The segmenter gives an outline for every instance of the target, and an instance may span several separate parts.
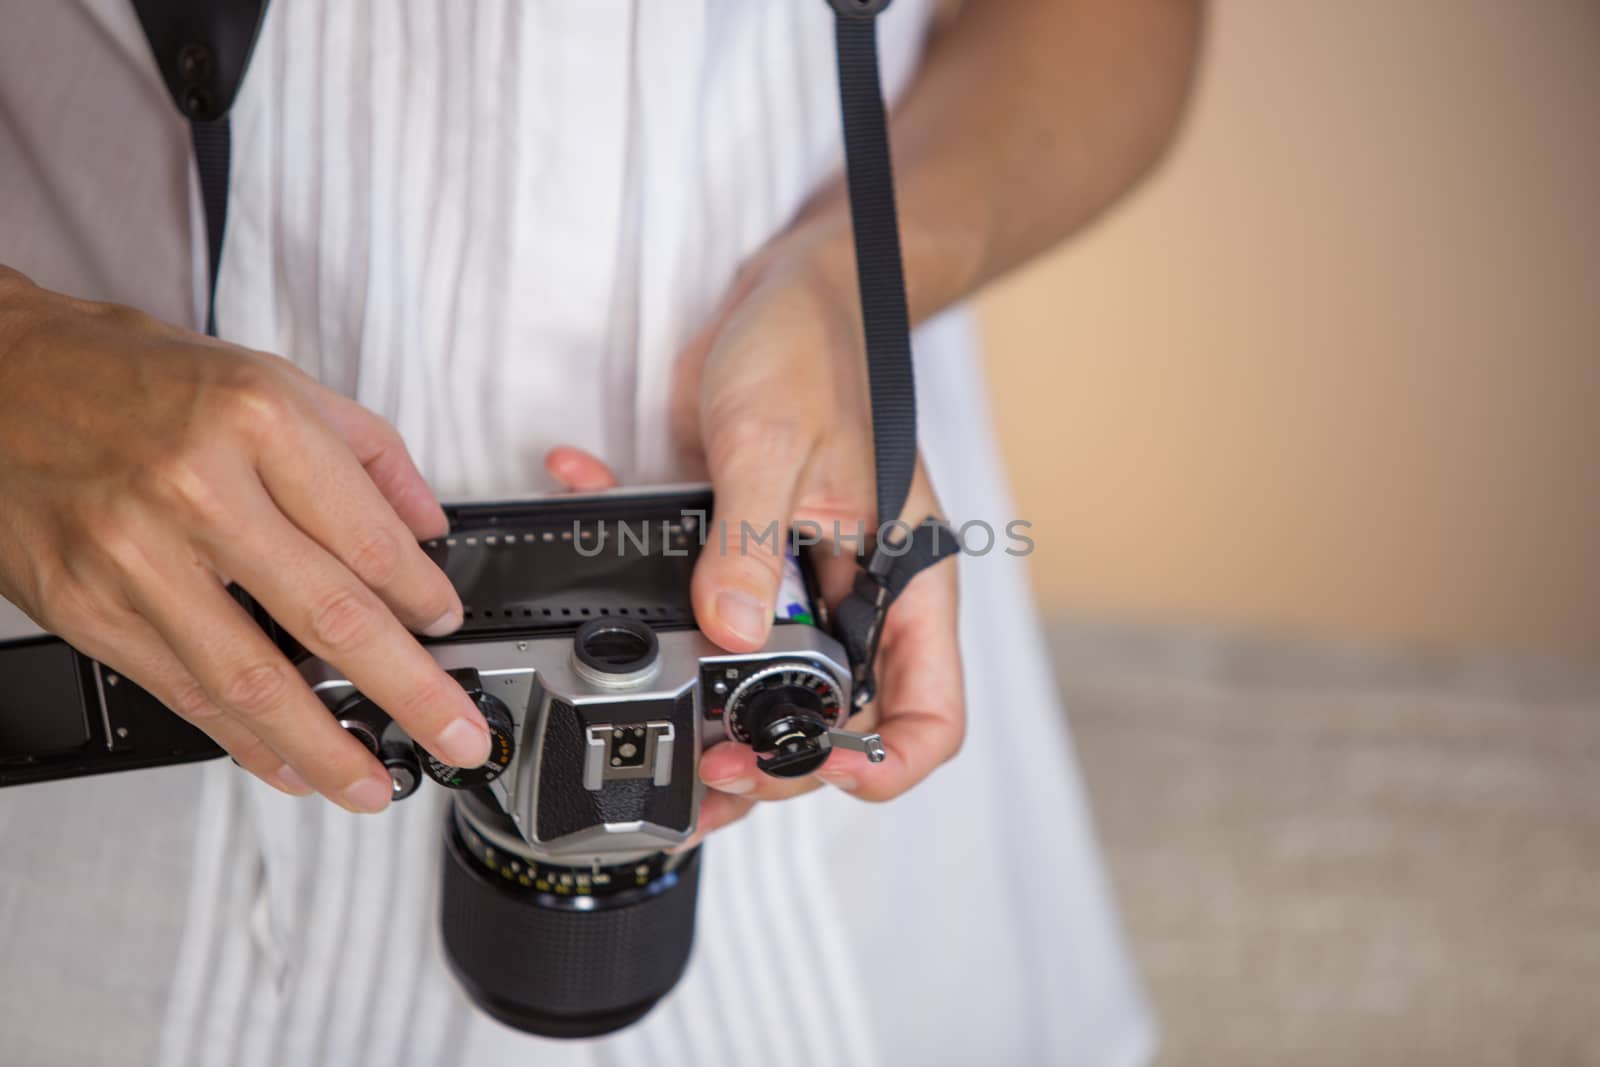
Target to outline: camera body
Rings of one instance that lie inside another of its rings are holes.
[[[831,745],[848,713],[851,673],[845,650],[823,627],[828,620],[805,560],[787,553],[779,614],[763,650],[732,654],[711,643],[694,625],[688,587],[712,500],[705,490],[609,493],[512,504],[459,505],[449,509],[451,533],[423,547],[455,585],[466,611],[462,628],[448,638],[427,641],[432,655],[471,694],[492,729],[492,757],[482,768],[451,768],[420,749],[331,665],[305,654],[279,635],[307,682],[344,726],[390,765],[397,797],[410,795],[420,772],[451,789],[483,789],[509,817],[530,854],[550,863],[591,864],[680,845],[693,833],[699,806],[698,757],[703,748],[727,738],[756,746],[769,773],[805,773]]]
[[[678,981],[691,945],[701,850],[675,851],[694,835],[703,790],[697,771],[702,749],[727,739],[752,745],[762,769],[777,776],[807,773],[840,742],[882,758],[877,740],[841,730],[851,708],[851,670],[845,649],[826,629],[828,618],[807,561],[772,539],[753,548],[779,554],[786,573],[777,617],[764,649],[732,654],[711,643],[695,626],[689,594],[692,569],[701,551],[729,551],[727,534],[707,537],[710,491],[694,489],[622,491],[528,502],[453,506],[450,535],[423,546],[461,594],[466,620],[453,636],[426,642],[432,655],[470,694],[491,726],[492,758],[478,769],[446,766],[419,747],[331,665],[303,654],[282,638],[307,682],[342,724],[390,767],[397,799],[409,795],[423,776],[459,791],[446,826],[442,913],[444,947],[458,979],[484,1010],[512,1026],[554,1036],[589,1036],[627,1025],[647,1011]]]
[[[474,699],[490,726],[493,756],[482,768],[449,767],[431,756],[330,664],[310,655],[241,593],[240,598],[342,725],[388,767],[397,800],[413,794],[426,777],[455,792],[445,825],[441,918],[445,956],[465,989],[484,1010],[509,1025],[548,1036],[593,1036],[641,1018],[679,980],[692,944],[701,848],[689,848],[704,789],[697,774],[701,751],[725,739],[752,746],[761,770],[780,777],[809,773],[841,745],[883,758],[878,738],[841,729],[852,708],[852,672],[846,648],[834,637],[807,558],[786,552],[777,536],[749,545],[728,544],[743,531],[708,533],[712,499],[708,487],[685,487],[446,507],[451,533],[423,547],[456,587],[466,611],[463,627],[447,638],[423,640],[430,653]],[[0,732],[0,786],[221,756],[219,748],[128,680],[53,638],[0,644],[0,720],[17,726]],[[693,568],[701,552],[772,551],[785,567],[777,619],[762,650],[730,654],[697,629],[689,595]]]
[[[841,729],[851,710],[852,672],[846,649],[828,630],[829,618],[806,557],[785,552],[779,537],[739,546],[744,531],[710,531],[711,493],[698,487],[449,506],[450,534],[423,547],[451,580],[464,603],[464,626],[447,638],[424,641],[433,657],[469,692],[491,726],[492,758],[478,769],[447,766],[425,752],[334,668],[278,635],[302,675],[342,724],[389,767],[397,799],[410,795],[424,776],[457,792],[445,827],[441,919],[445,954],[460,983],[483,1009],[509,1025],[550,1036],[593,1036],[639,1019],[678,982],[692,946],[701,849],[680,849],[694,834],[703,791],[697,769],[702,750],[726,739],[753,746],[761,769],[778,777],[808,773],[841,744],[882,759],[879,740]],[[771,551],[785,568],[776,619],[762,650],[730,654],[696,628],[689,594],[693,568],[701,551]]]
[[[442,764],[425,753],[415,753],[425,775],[451,788],[483,788],[510,818],[531,854],[551,863],[583,865],[682,845],[693,833],[701,794],[697,773],[701,749],[730,737],[750,744],[758,712],[779,690],[785,697],[804,692],[830,729],[842,723],[851,674],[835,639],[810,624],[776,625],[762,651],[728,654],[692,628],[657,632],[638,616],[613,616],[597,613],[571,634],[534,633],[433,645],[432,656],[472,695],[492,727],[494,757],[482,768],[461,769]],[[378,753],[392,753],[397,796],[409,795],[414,778],[403,763],[410,739],[325,662],[310,659],[301,665],[302,675],[344,725]]]

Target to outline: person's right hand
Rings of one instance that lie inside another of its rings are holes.
[[[126,307],[82,302],[40,289],[19,274],[0,268],[0,592],[45,628],[140,685],[213,738],[249,771],[290,794],[318,791],[351,811],[381,811],[392,796],[388,772],[334,718],[225,588],[229,579],[242,587],[311,652],[330,662],[442,761],[476,767],[489,756],[488,728],[460,685],[445,675],[407,629],[439,636],[460,626],[463,607],[449,582],[416,542],[446,533],[445,515],[392,428],[380,418],[318,384],[287,361],[174,328]]]

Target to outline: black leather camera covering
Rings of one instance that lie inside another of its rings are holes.
[[[577,706],[560,701],[551,701],[541,757],[537,803],[537,836],[542,841],[551,841],[559,837],[608,822],[644,821],[680,830],[691,829],[695,737],[694,696],[692,688],[675,699]],[[671,721],[677,737],[673,750],[671,787],[656,787],[648,777],[606,781],[598,791],[587,790],[582,782],[587,726],[602,724],[628,726],[653,721]]]

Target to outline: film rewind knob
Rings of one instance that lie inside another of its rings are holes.
[[[727,712],[731,735],[751,746],[757,755],[757,767],[775,777],[798,777],[814,771],[826,761],[835,745],[864,752],[872,762],[881,762],[886,754],[878,735],[860,735],[836,727],[843,718],[842,691],[829,673],[812,663],[788,661],[765,668],[747,677],[728,699]]]
[[[391,730],[392,721],[386,712],[359,693],[342,704],[336,712],[338,723],[383,763],[390,774],[394,800],[410,797],[420,783],[422,774],[420,761],[411,744],[397,731]]]

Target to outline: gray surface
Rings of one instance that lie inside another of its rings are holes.
[[[0,790],[0,947],[0,1064],[87,1067],[122,1067],[155,1062],[169,976],[174,970],[187,909],[150,892],[152,886],[187,886],[193,862],[195,814],[201,767],[187,766]]]
[[[4,598],[0,598],[0,640],[35,636],[43,632],[39,627],[18,608]]]
[[[1575,664],[1429,655],[1234,639],[1201,632],[1153,631],[1061,624],[1051,634],[1066,699],[1124,913],[1164,1028],[1163,1067],[1198,1065],[1600,1065],[1600,673]]]

